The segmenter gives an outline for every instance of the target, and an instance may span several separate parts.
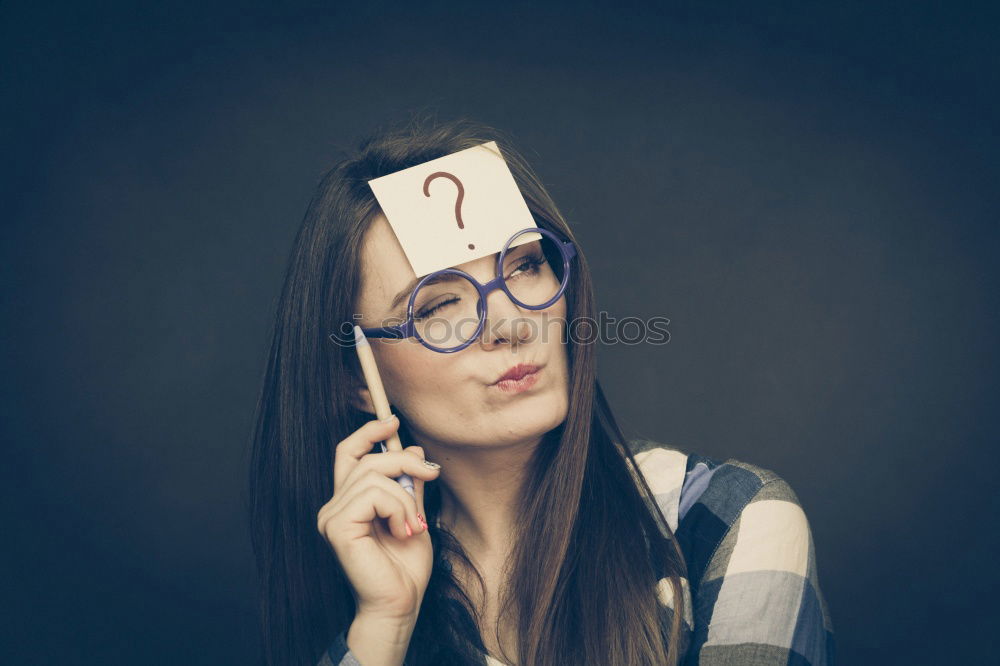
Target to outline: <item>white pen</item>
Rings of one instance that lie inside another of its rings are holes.
[[[370,345],[359,326],[354,325],[355,344],[362,369],[377,416],[381,420],[388,420],[392,414]],[[379,443],[383,453],[389,450],[402,452],[403,448],[397,432],[393,432],[387,440]],[[415,500],[413,480],[409,475],[405,473],[395,479]]]

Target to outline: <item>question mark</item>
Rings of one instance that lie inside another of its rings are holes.
[[[464,187],[460,180],[452,174],[447,172],[440,171],[430,174],[425,180],[423,186],[423,192],[426,197],[430,197],[429,186],[432,181],[438,178],[446,178],[454,182],[458,189],[457,199],[455,205],[455,215],[459,229],[464,229],[464,224],[461,215],[461,205],[464,198]],[[475,249],[474,244],[469,243],[468,246],[469,250]]]

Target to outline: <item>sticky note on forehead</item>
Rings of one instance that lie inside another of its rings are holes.
[[[503,157],[494,141],[486,143],[417,165],[368,182],[417,277],[501,251],[507,240],[518,230],[537,226]],[[540,239],[539,233],[524,233],[510,247]]]

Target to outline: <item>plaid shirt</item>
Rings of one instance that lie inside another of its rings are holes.
[[[684,554],[689,576],[681,579],[683,614],[680,664],[687,666],[767,666],[771,665],[832,666],[834,658],[834,639],[831,619],[819,585],[813,544],[809,523],[792,488],[774,472],[732,459],[722,462],[695,454],[688,454],[656,442],[641,439],[630,442],[637,462]],[[317,666],[362,666],[347,646],[344,628],[333,642]],[[660,622],[668,628],[673,618],[672,587],[659,570],[657,590],[660,601]],[[503,662],[483,654],[484,666],[504,666]]]

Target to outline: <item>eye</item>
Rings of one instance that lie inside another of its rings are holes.
[[[415,314],[415,319],[422,319],[428,317],[445,306],[459,301],[461,299],[454,297],[429,308],[424,308]]]
[[[508,279],[515,276],[518,271],[522,271],[524,274],[535,275],[540,271],[540,267],[546,263],[545,257],[539,253],[522,257],[517,259],[517,264],[512,273],[508,275]]]

